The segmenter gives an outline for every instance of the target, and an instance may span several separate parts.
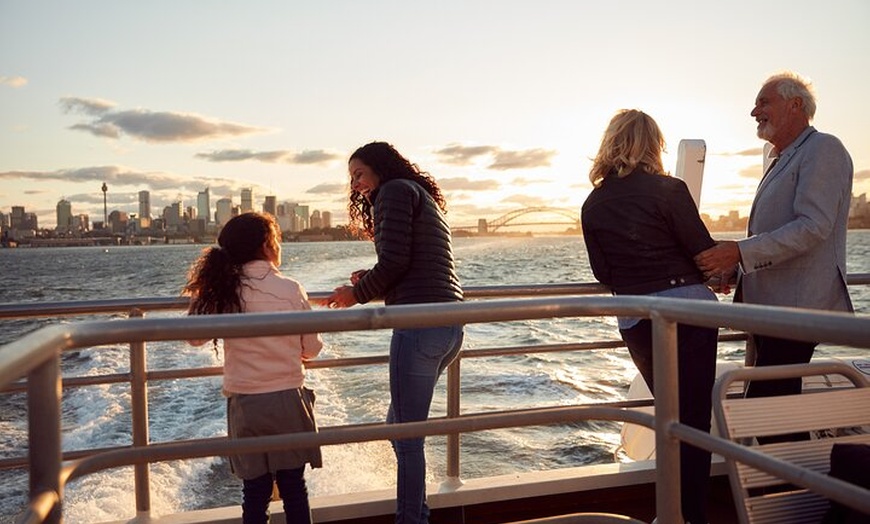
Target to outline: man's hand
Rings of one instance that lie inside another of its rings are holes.
[[[703,273],[706,279],[718,278],[727,283],[736,271],[736,267],[740,261],[740,253],[737,242],[733,241],[720,241],[714,246],[700,253],[693,258],[698,267]]]

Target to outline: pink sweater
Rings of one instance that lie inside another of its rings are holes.
[[[316,357],[322,348],[322,340],[319,334],[276,336],[249,338],[232,338],[223,340],[225,353],[223,387],[225,393],[256,394],[302,387],[304,380],[304,361]],[[301,284],[294,279],[281,275],[278,269],[267,260],[255,260],[244,265],[241,292],[243,312],[252,313],[310,310],[307,293]],[[190,341],[197,346],[206,341]]]

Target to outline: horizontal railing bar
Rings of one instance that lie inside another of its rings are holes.
[[[492,357],[513,355],[573,351],[583,351],[620,348],[626,345],[620,340],[527,346],[519,346],[492,348],[464,349],[460,354],[461,359]],[[148,381],[207,377],[223,375],[223,368],[220,366],[197,368],[184,368],[147,371],[146,376]],[[382,356],[333,358],[329,359],[319,359],[306,362],[306,369],[322,369],[384,364],[389,363],[389,356]],[[117,374],[95,375],[80,377],[63,377],[63,388],[129,382],[131,378],[129,373]],[[26,390],[26,381],[22,380],[0,389],[0,394],[22,392]],[[746,340],[746,333],[722,333],[717,339],[721,342]]]
[[[599,402],[592,402],[582,405],[586,406],[633,409],[653,406],[655,401],[650,397],[626,400]],[[130,449],[132,445],[126,446],[115,446],[100,448],[91,448],[83,450],[76,450],[63,452],[62,459],[66,461],[83,458],[96,454],[123,449]],[[0,459],[0,471],[25,467],[28,463],[28,457],[26,456],[10,457]],[[188,439],[162,442],[164,444],[177,443],[207,442],[224,437],[212,437],[199,439]],[[465,413],[464,416],[487,414],[507,414],[517,412],[523,412],[530,408],[526,409]],[[355,426],[364,426],[375,425],[379,423],[369,423],[365,424],[358,424]],[[321,431],[329,429],[329,426],[320,428]],[[437,420],[437,417],[431,417],[430,420]]]
[[[335,310],[318,310],[299,312],[233,314],[166,318],[134,318],[117,321],[89,321],[44,327],[4,346],[0,354],[0,389],[21,376],[59,350],[125,342],[221,338],[256,335],[267,336],[305,333],[419,327],[549,318],[611,315],[648,317],[653,310],[666,319],[712,328],[723,326],[736,330],[800,340],[814,340],[858,347],[870,347],[870,318],[850,314],[788,308],[644,296],[574,297],[499,299],[456,303],[422,304]]]
[[[464,415],[453,418],[440,418],[427,421],[395,424],[371,424],[356,426],[327,427],[317,432],[296,433],[239,439],[219,438],[194,443],[153,444],[149,446],[112,451],[76,461],[66,467],[66,482],[101,470],[142,463],[215,456],[223,456],[247,453],[364,442],[379,440],[391,440],[529,426],[549,425],[584,420],[604,420],[628,422],[650,428],[654,428],[654,418],[651,414],[620,408],[589,406],[562,406],[558,407],[530,409],[507,413]]]
[[[144,298],[125,299],[84,300],[76,301],[35,303],[12,303],[0,304],[0,319],[18,319],[49,316],[77,316],[85,314],[114,313],[125,313],[133,309],[137,309],[144,312],[170,310],[181,310],[186,308],[189,303],[189,299],[185,297],[142,297]]]
[[[123,313],[135,308],[144,312],[170,310],[181,310],[187,307],[189,299],[185,297],[147,297],[132,299],[113,299],[59,302],[37,303],[12,303],[0,304],[0,319],[17,319],[48,316],[77,316],[85,314],[108,313]],[[589,295],[610,294],[609,288],[597,283],[567,283],[563,284],[541,284],[494,286],[472,286],[464,288],[465,297],[469,299],[489,298],[530,297],[570,295]],[[870,285],[870,273],[854,273],[847,275],[847,285]],[[309,292],[309,298],[312,303],[322,303],[331,293],[330,292]]]
[[[85,314],[112,313],[123,313],[137,308],[143,312],[186,309],[190,300],[185,297],[149,297],[133,299],[113,299],[23,304],[17,303],[0,304],[0,320],[9,319],[51,316],[77,316]],[[564,284],[548,284],[493,286],[474,286],[462,288],[467,299],[519,297],[601,294],[609,294],[609,289],[605,286],[595,283],[566,283]],[[308,292],[311,303],[322,303],[330,296],[331,292]]]
[[[853,273],[847,275],[846,280],[847,285],[870,285],[870,273]]]

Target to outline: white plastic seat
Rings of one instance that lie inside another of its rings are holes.
[[[823,474],[828,474],[832,446],[837,443],[870,443],[870,383],[854,367],[842,362],[820,362],[803,365],[744,368],[726,372],[717,380],[713,401],[714,413],[723,437],[741,444],[752,445],[754,449],[802,468]],[[726,462],[738,517],[743,524],[806,523],[820,523],[829,505],[827,499],[807,489],[787,483],[776,476],[726,457]],[[807,389],[800,395],[758,398],[727,398],[726,394],[729,384],[736,380],[759,380],[776,373],[776,378],[839,375],[847,377],[854,387],[839,388],[821,387]],[[811,440],[758,445],[755,437],[788,434],[810,431]]]

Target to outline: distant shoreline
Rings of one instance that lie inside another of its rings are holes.
[[[211,245],[215,243],[214,239],[198,240],[187,238],[180,238],[158,239],[151,236],[148,242],[141,239],[125,242],[119,237],[90,237],[88,238],[36,238],[21,242],[12,241],[0,243],[0,249],[24,248],[29,249],[60,247],[104,247],[186,245]],[[582,234],[574,232],[528,232],[491,233],[481,234],[462,231],[453,233],[454,238],[525,237],[582,236]],[[328,242],[344,242],[367,241],[359,238],[334,238],[328,235],[301,235],[296,237],[285,238],[283,243]],[[710,229],[711,234],[745,234],[745,229]],[[848,231],[870,231],[870,227],[850,227]]]

